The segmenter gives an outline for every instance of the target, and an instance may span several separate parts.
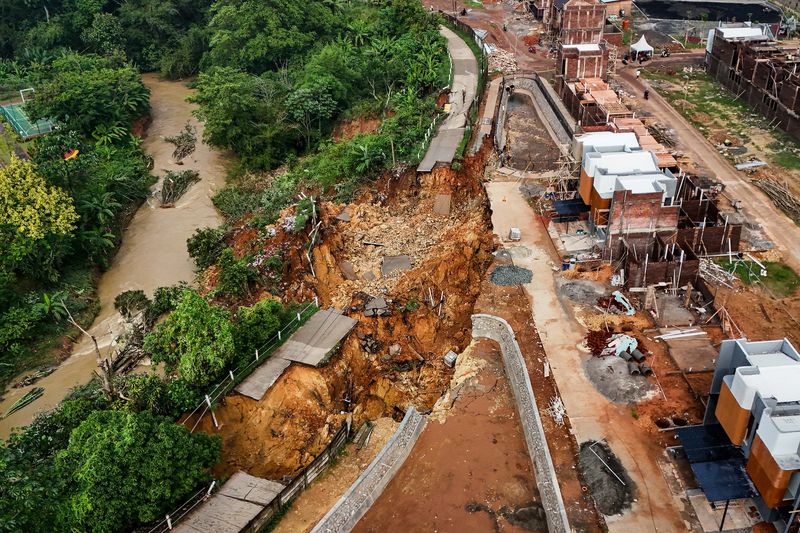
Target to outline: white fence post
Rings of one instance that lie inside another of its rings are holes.
[[[212,420],[216,429],[219,429],[219,426],[212,408],[211,401],[208,395],[205,395],[206,402],[208,406],[210,412],[212,416]]]
[[[167,526],[169,530],[172,530],[172,523],[169,514],[166,515]]]
[[[255,351],[255,360],[258,361],[259,359],[259,352],[257,348]]]
[[[232,370],[229,370],[229,375],[231,379],[232,383],[233,382],[235,381],[234,374]]]

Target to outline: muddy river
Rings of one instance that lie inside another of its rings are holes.
[[[108,355],[113,348],[111,344],[120,331],[120,318],[113,305],[116,295],[128,289],[142,289],[150,296],[157,287],[193,280],[193,265],[186,249],[186,241],[197,228],[220,225],[221,219],[211,201],[214,191],[223,187],[226,173],[224,155],[204,144],[198,143],[195,153],[186,158],[181,166],[170,162],[174,146],[162,140],[162,136],[178,134],[188,119],[197,129],[199,139],[204,128],[191,114],[193,106],[185,101],[191,91],[181,82],[162,81],[155,74],[146,74],[142,78],[151,91],[151,111],[153,120],[142,143],[143,149],[155,159],[154,173],[161,176],[165,170],[196,169],[200,174],[201,181],[192,186],[173,208],[159,209],[157,200],[151,199],[140,207],[124,234],[122,244],[110,268],[99,280],[98,293],[102,309],[89,330],[97,338],[103,356]],[[15,401],[34,387],[44,387],[44,395],[24,408],[0,421],[0,438],[7,438],[12,427],[28,424],[37,412],[54,408],[70,389],[89,380],[96,366],[96,359],[90,338],[82,337],[75,346],[72,355],[51,374],[29,387],[7,390],[4,401],[0,404],[0,413],[4,413]]]

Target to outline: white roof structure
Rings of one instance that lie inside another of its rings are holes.
[[[615,152],[585,152],[583,160],[583,170],[591,177],[596,177],[601,174],[616,175],[632,174],[646,172],[660,172],[654,155],[648,151],[635,150],[637,151]]]
[[[589,44],[579,44],[563,45],[563,48],[569,48],[576,49],[581,52],[596,51],[601,51],[599,44],[595,44],[587,43]]]
[[[575,137],[575,154],[577,158],[582,159],[584,154],[590,152],[621,152],[630,149],[636,149],[641,148],[634,132],[619,133],[613,132],[593,132],[580,135]]]
[[[643,34],[638,41],[630,46],[630,49],[636,52],[653,52],[654,48],[648,44]]]
[[[769,27],[762,25],[749,25],[741,26],[737,25],[736,27],[723,27],[711,28],[709,31],[706,46],[706,52],[710,53],[713,45],[713,41],[715,36],[715,32],[720,32],[723,38],[734,40],[766,40],[771,37],[767,34]]]

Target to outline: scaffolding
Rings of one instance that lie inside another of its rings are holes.
[[[608,56],[607,77],[609,81],[613,80],[615,74],[616,64],[618,57],[618,47],[604,40],[605,45],[609,52]]]

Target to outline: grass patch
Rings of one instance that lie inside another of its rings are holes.
[[[720,260],[719,264],[728,272],[733,271],[745,285],[763,284],[776,297],[781,298],[793,295],[800,284],[800,276],[789,266],[781,262],[763,262],[767,272],[767,277],[761,277],[761,268],[754,262],[750,261],[736,262],[732,263],[727,260]]]
[[[642,74],[647,79],[666,82],[657,87],[661,95],[698,130],[708,135],[712,129],[723,130],[746,143],[751,140],[751,136],[757,129],[775,140],[763,148],[755,147],[756,152],[750,154],[759,156],[776,166],[787,169],[800,169],[800,143],[780,130],[769,128],[765,118],[702,71],[672,73],[656,70],[643,69]]]
[[[701,42],[693,42],[686,39],[684,35],[670,35],[670,37],[681,44],[684,48],[689,49],[694,49],[705,48],[705,43]]]

